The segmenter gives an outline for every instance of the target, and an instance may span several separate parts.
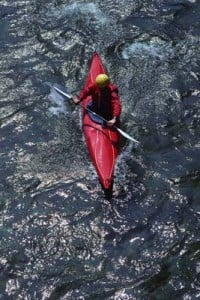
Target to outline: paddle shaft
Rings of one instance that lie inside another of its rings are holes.
[[[87,107],[86,107],[79,102],[78,104],[85,109],[95,115],[99,118],[105,122],[106,122],[108,121],[101,116],[96,113]],[[69,99],[73,99],[73,96],[62,91],[56,87],[54,85],[55,90],[57,91],[68,98]]]
[[[122,135],[126,138],[136,143],[140,143],[132,137],[116,126],[114,125],[111,126],[113,127]],[[79,102],[78,104],[83,108],[88,111],[102,120],[107,123],[107,120],[93,111],[87,107],[86,107]],[[64,92],[55,86],[54,85],[55,90],[59,92],[61,94],[69,99],[73,99],[73,96],[69,94]]]

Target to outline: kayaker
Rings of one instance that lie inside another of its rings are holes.
[[[109,78],[108,75],[104,74],[99,74],[96,78],[94,83],[83,89],[81,91],[78,96],[74,96],[73,99],[74,103],[77,104],[84,100],[87,96],[91,96],[92,103],[91,101],[90,105],[90,109],[107,120],[107,124],[108,126],[112,126],[119,122],[120,115],[121,111],[121,104],[120,99],[118,94],[118,90],[117,86],[111,83]]]

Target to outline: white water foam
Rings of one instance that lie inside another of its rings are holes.
[[[77,3],[72,3],[74,4],[66,5],[62,5],[60,8],[49,13],[48,15],[60,18],[67,16],[72,17],[76,17],[76,15],[78,19],[82,16],[86,17],[90,19],[91,19],[91,15],[92,15],[94,19],[103,24],[109,22],[109,20],[106,16],[100,9],[97,4],[91,3],[83,3],[85,4]]]
[[[162,59],[167,56],[173,53],[173,51],[171,46],[172,45],[166,42],[159,42],[155,40],[151,40],[150,42],[135,42],[127,47],[122,51],[122,55],[124,59],[128,59],[134,56],[149,56],[157,58]]]
[[[51,113],[51,114],[59,116],[60,114],[69,115],[67,114],[71,113],[71,109],[65,98],[61,95],[60,95],[52,86],[51,91],[48,97],[52,105],[49,109],[49,110]]]

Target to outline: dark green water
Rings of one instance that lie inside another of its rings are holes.
[[[200,51],[200,2],[195,0],[173,1],[128,1],[46,1],[42,0],[9,2],[2,0],[0,6],[0,222],[0,299],[62,299],[155,300],[176,299],[191,300],[200,298],[200,208],[199,204],[200,186],[200,132],[199,128],[200,96]],[[114,196],[111,202],[105,200],[86,150],[81,130],[79,109],[54,94],[46,83],[65,85],[70,94],[77,92],[83,85],[88,68],[88,63],[95,49],[99,53],[114,83],[118,85],[123,106],[122,117],[122,128],[141,142],[141,146],[137,149],[127,141],[122,141],[123,145],[115,173]]]

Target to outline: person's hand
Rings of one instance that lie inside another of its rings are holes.
[[[80,100],[78,96],[74,96],[72,99],[75,104],[77,104],[81,101]]]
[[[107,125],[109,126],[113,126],[116,122],[116,117],[113,117],[111,120],[107,121]]]

